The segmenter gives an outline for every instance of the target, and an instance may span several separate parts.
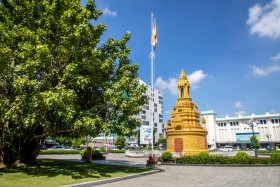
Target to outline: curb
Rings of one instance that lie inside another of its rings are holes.
[[[172,166],[197,166],[214,167],[279,167],[280,165],[280,164],[176,164],[168,163],[170,164],[166,163],[167,164],[162,163],[161,165]]]
[[[164,169],[158,169],[160,168],[150,171],[137,174],[130,175],[122,177],[118,177],[110,179],[107,179],[96,181],[82,183],[70,185],[62,186],[60,187],[88,187],[101,185],[111,183],[120,181],[130,179],[136,178],[144,176],[158,173],[162,172],[166,172],[165,171]]]

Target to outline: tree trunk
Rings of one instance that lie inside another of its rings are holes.
[[[18,155],[19,155],[19,158],[17,158],[21,161],[19,162],[26,163],[34,162],[40,151],[41,143],[45,138],[46,137],[34,138],[33,137],[33,136],[40,135],[44,133],[44,129],[43,129],[42,125],[38,125],[31,136],[23,142],[21,142],[21,148],[18,150],[20,151]]]
[[[18,158],[21,163],[27,163],[34,162],[40,151],[40,140],[36,139],[33,139],[32,142],[26,141],[26,143],[23,143],[19,153],[19,158]]]
[[[3,146],[2,149],[2,156],[3,162],[6,166],[10,166],[10,165],[14,164],[17,159],[16,157],[16,153],[17,152],[13,151],[13,147],[5,146]]]
[[[32,134],[28,138],[20,137],[22,138],[17,138],[6,136],[5,139],[5,143],[2,148],[2,153],[3,163],[7,166],[9,166],[13,164],[18,160],[22,163],[27,163],[34,162],[40,151],[41,141],[42,143],[45,138],[46,137],[35,138],[31,138],[34,136],[43,134],[43,127],[40,125],[35,128],[34,131],[31,131]],[[24,133],[26,134],[24,135],[28,137],[28,133]]]

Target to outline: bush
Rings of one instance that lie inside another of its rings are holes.
[[[236,160],[236,164],[250,164],[254,163],[252,161],[252,157],[250,157],[247,153],[243,152],[239,152],[234,156]]]
[[[80,151],[78,150],[40,150],[40,153],[38,153],[42,155],[49,154],[80,154]]]
[[[172,153],[168,152],[163,152],[161,156],[162,157],[160,157],[163,162],[170,161],[172,161]]]
[[[271,159],[272,159],[274,163],[276,163],[280,164],[280,151],[273,151],[271,154]]]
[[[247,153],[241,152],[239,152],[233,157],[214,155],[209,155],[204,153],[198,154],[200,155],[189,156],[185,156],[177,158],[176,158],[175,162],[177,163],[186,164],[280,164],[280,152],[275,152],[271,158],[258,158],[250,157]]]
[[[110,153],[125,153],[125,151],[123,150],[111,150]]]
[[[92,159],[103,159],[104,157],[100,151],[93,149],[92,152]]]
[[[101,152],[106,152],[106,149],[103,147],[102,147],[98,150]]]
[[[92,151],[92,159],[104,159],[105,158],[100,151],[93,148]],[[80,152],[81,155],[84,160],[86,157],[86,153],[87,149],[85,148],[83,148]]]
[[[272,151],[271,153],[271,157],[274,158],[280,158],[280,151]]]

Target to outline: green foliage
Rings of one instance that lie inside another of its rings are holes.
[[[124,137],[122,136],[118,136],[115,143],[116,147],[121,150],[122,149],[125,147],[126,143],[126,141]]]
[[[268,158],[257,158],[248,156],[248,154],[243,152],[238,152],[234,157],[226,156],[212,155],[202,154],[191,156],[185,156],[177,158],[175,160],[176,163],[187,164],[280,164],[280,157]]]
[[[92,158],[95,159],[103,158],[103,157],[102,153],[98,150],[92,150]]]
[[[51,154],[81,154],[81,151],[77,150],[40,150],[40,154],[39,152],[40,155]]]
[[[160,160],[162,160],[164,162],[168,161],[172,161],[172,153],[168,152],[163,152],[160,158]]]
[[[94,137],[101,131],[105,133],[116,133],[120,135],[130,135],[141,123],[132,117],[140,112],[140,107],[147,102],[147,97],[143,94],[147,88],[143,85],[139,86],[138,77],[138,65],[132,64],[128,57],[130,50],[126,45],[130,38],[130,34],[126,33],[120,40],[116,40],[111,37],[104,43],[100,43],[100,38],[106,29],[105,24],[100,24],[96,21],[102,12],[96,9],[94,0],[88,0],[85,6],[81,5],[80,1],[67,0],[63,1],[36,1],[23,0],[19,1],[1,1],[0,6],[0,128],[0,145],[5,163],[10,164],[18,159],[22,162],[34,161],[39,152],[41,142],[48,136],[60,136],[79,137],[89,135]]]
[[[258,149],[260,148],[260,143],[257,137],[256,136],[252,136],[250,137],[251,145],[251,149],[255,149],[254,145],[255,145],[257,150]]]
[[[110,153],[125,153],[125,151],[123,150],[111,150]]]
[[[87,148],[82,148],[84,149],[80,150],[80,153],[82,157],[85,157],[86,155]]]
[[[247,153],[243,152],[240,152],[236,153],[235,157],[240,158],[245,158],[245,159],[249,157],[249,155]]]
[[[159,146],[162,145],[162,147],[166,147],[167,142],[165,137],[164,136],[160,136],[158,140],[158,144]]]
[[[238,163],[243,164],[250,164],[250,163],[252,159],[251,160],[252,156],[251,158],[247,153],[243,152],[238,152],[235,156],[235,157],[238,162]]]
[[[271,158],[280,159],[280,151],[272,151],[271,156]]]
[[[101,147],[99,151],[102,152],[106,152],[106,149],[103,147]]]
[[[271,153],[273,151],[271,150],[258,150],[258,153],[265,153],[263,154],[267,153]]]
[[[104,159],[104,157],[100,151],[93,148],[92,151],[92,159]],[[84,158],[86,157],[86,154],[87,148],[83,148],[80,152],[80,153],[83,159]]]
[[[85,136],[81,137],[74,138],[72,137],[68,137],[56,136],[58,137],[53,137],[53,139],[54,139],[61,145],[69,145],[73,147],[78,147],[82,145],[85,145],[86,141],[86,137]]]

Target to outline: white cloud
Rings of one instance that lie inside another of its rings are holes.
[[[250,33],[253,34],[257,34],[262,37],[267,37],[271,38],[276,39],[280,37],[280,0],[272,0],[271,2],[266,4],[262,7],[259,3],[249,9],[249,17],[246,23],[251,26],[250,29]]]
[[[239,117],[247,115],[246,114],[246,112],[244,111],[237,111],[239,112],[235,112],[235,115],[239,116]]]
[[[170,78],[167,80],[163,80],[162,77],[159,77],[156,79],[155,86],[156,87],[161,90],[166,90],[173,94],[173,95],[177,95],[177,85],[178,79],[174,78]],[[199,83],[205,78],[207,77],[207,74],[203,74],[205,73],[201,70],[198,70],[187,76],[190,84],[191,86],[191,88],[197,88]]]
[[[188,75],[188,79],[190,84],[192,88],[197,88],[199,83],[205,78],[207,77],[207,74],[203,74],[205,73],[201,70],[198,70],[192,73],[193,74]]]
[[[278,54],[272,57],[271,56],[271,60],[276,61],[280,61],[280,52],[278,52]]]
[[[243,108],[243,104],[241,102],[237,101],[237,103],[236,101],[234,107],[237,109],[242,109]]]
[[[108,16],[116,17],[117,16],[117,12],[112,11],[107,8],[106,7],[103,11],[103,15]]]
[[[167,90],[173,94],[176,95],[177,93],[177,79],[175,78],[169,78],[169,80],[166,80],[166,81],[161,78],[163,77],[159,77],[156,79],[155,86],[156,87],[161,90]]]
[[[264,67],[260,67],[252,66],[253,74],[257,76],[265,76],[274,72],[280,71],[280,64],[275,64],[270,66]]]

